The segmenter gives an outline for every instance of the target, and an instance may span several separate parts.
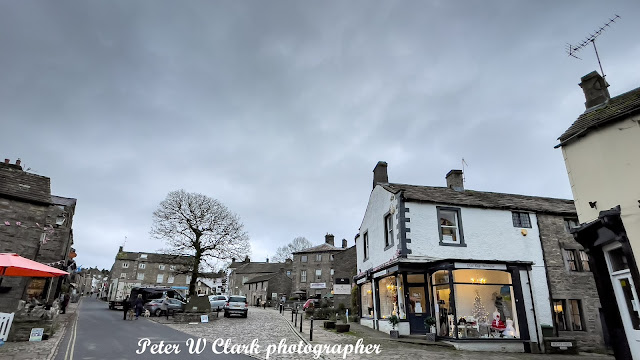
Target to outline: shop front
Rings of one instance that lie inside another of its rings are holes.
[[[364,274],[356,280],[360,289],[361,316],[365,325],[386,332],[391,329],[387,320],[392,315],[397,315],[400,319],[398,329],[402,335],[425,334],[428,330],[424,320],[429,317],[434,317],[436,321],[435,330],[437,339],[452,341],[471,341],[475,340],[485,342],[498,341],[519,343],[523,352],[529,350],[528,343],[530,339],[529,323],[535,324],[535,313],[529,314],[525,308],[525,298],[528,303],[533,303],[528,280],[524,282],[526,288],[523,293],[521,276],[527,276],[531,264],[521,263],[487,263],[451,260],[426,263],[400,263],[375,273]]]

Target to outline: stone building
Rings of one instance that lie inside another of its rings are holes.
[[[227,292],[227,275],[224,270],[219,270],[221,271],[209,273],[201,273],[197,281],[200,281],[207,285],[210,289],[210,295],[225,295]]]
[[[4,163],[0,163],[0,252],[14,253],[32,260],[72,272],[70,277],[49,279],[39,278],[5,277],[0,286],[0,312],[12,312],[17,308],[19,300],[34,297],[42,302],[50,304],[59,296],[62,283],[72,281],[75,253],[71,247],[73,243],[72,224],[76,200],[51,195],[50,178],[23,171],[19,159],[13,165],[7,158]]]
[[[581,350],[601,351],[605,349],[602,322],[603,322],[601,305],[593,275],[590,269],[589,258],[583,247],[575,241],[570,231],[577,223],[577,216],[556,216],[549,214],[538,214],[537,219],[544,256],[550,295],[555,333],[558,337],[576,339]]]
[[[248,287],[247,299],[251,305],[261,305],[265,300],[270,304],[279,300],[283,296],[288,299],[291,295],[292,281],[290,277],[286,275],[284,268],[282,268],[277,272],[264,275],[259,275],[249,280],[244,284]]]
[[[342,247],[334,247],[334,235],[328,233],[325,237],[325,243],[293,253],[293,270],[292,277],[294,288],[294,294],[299,294],[304,298],[331,297],[333,288],[335,265],[335,255],[346,250],[347,244],[346,240],[342,239]]]
[[[342,294],[342,292],[346,292],[346,284],[350,290],[354,286],[353,279],[357,274],[357,257],[356,246],[354,245],[341,252],[335,253],[334,258],[334,290],[339,290],[334,292],[333,298],[335,308],[342,304],[347,308],[352,308],[351,297],[351,291],[347,294]],[[341,285],[345,291],[339,291],[340,286],[336,287],[336,285]],[[351,314],[355,314],[353,309]]]
[[[274,274],[278,272],[282,269],[287,276],[291,276],[293,267],[290,259],[283,263],[271,263],[267,261],[265,262],[251,262],[249,257],[247,257],[241,262],[237,262],[234,258],[228,268],[229,274],[229,286],[228,291],[229,295],[234,295],[247,296],[249,289],[247,284],[246,286],[247,281],[258,276]]]
[[[145,252],[129,252],[123,251],[123,247],[121,246],[116,256],[110,272],[111,276],[112,287],[116,280],[138,285],[139,286],[165,286],[178,290],[184,296],[188,295],[188,290],[191,277],[188,273],[194,258],[193,256],[178,256]]]

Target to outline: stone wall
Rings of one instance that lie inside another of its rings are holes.
[[[357,261],[356,246],[354,245],[346,250],[335,255],[334,265],[335,271],[334,279],[337,278],[349,278],[352,285],[353,285],[353,278],[357,273]],[[334,304],[336,308],[342,303],[347,308],[351,308],[351,294],[347,295],[334,295]],[[352,310],[351,314],[355,314]]]
[[[42,204],[38,204],[9,199],[0,197],[0,252],[9,253],[15,253],[28,259],[32,259],[36,258],[40,237],[43,232],[41,228],[36,225],[36,223],[41,226],[45,223],[49,206]],[[4,277],[0,290],[0,312],[13,312],[17,308],[18,302],[22,298],[28,279],[19,277]],[[9,226],[5,225],[5,221],[9,222]],[[16,225],[19,221],[20,225]]]
[[[581,350],[601,351],[605,349],[600,315],[599,310],[601,305],[592,272],[570,271],[564,255],[563,249],[582,249],[581,245],[575,241],[565,228],[564,217],[558,216],[538,214],[538,225],[545,258],[546,268],[549,285],[551,300],[565,300],[576,299],[581,301],[584,325],[585,331],[556,331],[557,335],[564,338],[571,338],[576,339]]]

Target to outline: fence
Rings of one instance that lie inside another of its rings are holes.
[[[14,316],[14,313],[9,314],[7,313],[0,313],[0,339],[4,341],[6,341],[7,340]]]

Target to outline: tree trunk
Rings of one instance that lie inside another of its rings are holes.
[[[199,266],[201,259],[202,253],[198,250],[197,249],[194,261],[194,266],[192,270],[191,278],[189,286],[189,296],[197,296],[197,294],[195,288],[196,283],[199,275]]]

